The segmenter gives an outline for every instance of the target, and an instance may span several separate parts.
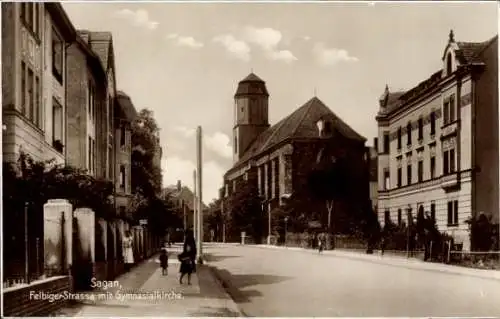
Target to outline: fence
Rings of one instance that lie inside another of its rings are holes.
[[[4,288],[20,284],[27,284],[42,277],[44,270],[43,223],[43,207],[38,207],[34,205],[27,205],[23,208],[18,205],[4,205],[4,208],[8,208],[3,215],[3,238],[4,243],[3,258],[4,273],[3,278],[3,286]]]

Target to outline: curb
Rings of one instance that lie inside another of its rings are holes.
[[[204,260],[204,267],[205,265],[216,281],[221,287],[227,299],[231,301],[233,305],[234,311],[238,313],[238,317],[249,317],[238,305],[234,300],[230,294],[228,290],[229,286],[228,282],[225,280],[219,275],[217,270],[215,268],[217,267],[212,266]]]
[[[402,264],[391,263],[390,261],[379,260],[375,259],[352,255],[345,255],[341,253],[339,254],[333,250],[328,253],[324,255],[330,256],[354,260],[367,262],[375,264],[391,266],[394,267],[411,269],[430,272],[439,273],[446,273],[451,275],[466,276],[483,279],[495,280],[500,281],[500,271],[497,271],[497,273],[483,274],[466,273],[473,268],[463,268],[459,266],[449,266],[460,268],[458,269],[433,269],[425,267],[428,264],[435,264],[433,263],[427,263],[420,260],[420,265],[424,265],[424,267],[420,267],[419,265],[411,264],[410,263],[402,265]],[[292,249],[277,247],[272,247],[261,245],[260,246],[254,245],[248,245],[248,247],[251,247],[263,249],[274,249],[289,250],[298,251],[306,253],[313,253],[314,251],[301,248],[302,249]],[[477,269],[481,271],[485,271],[486,270]],[[494,272],[496,270],[490,270]]]

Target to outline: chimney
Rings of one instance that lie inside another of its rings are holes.
[[[181,189],[181,182],[179,179],[177,182],[177,189],[180,193]]]

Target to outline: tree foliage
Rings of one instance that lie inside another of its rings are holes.
[[[95,212],[97,216],[108,217],[113,211],[111,196],[113,193],[113,186],[111,182],[103,179],[97,179],[87,174],[86,171],[67,166],[59,165],[55,165],[53,161],[34,161],[29,155],[22,153],[19,158],[17,164],[3,162],[3,184],[9,186],[4,188],[4,200],[7,207],[22,207],[26,201],[36,207],[42,207],[50,199],[66,199],[72,203],[74,209],[84,207],[90,208]]]
[[[258,192],[257,186],[252,183],[245,181],[238,185],[237,191],[230,196],[228,203],[230,213],[228,223],[233,231],[238,232],[244,231],[249,235],[253,237],[256,242],[260,242],[265,233],[265,219],[261,204],[261,199]]]
[[[471,236],[471,246],[472,250],[481,251],[498,250],[498,224],[493,224],[491,215],[489,218],[484,214],[480,214],[476,217],[472,217],[466,222],[469,224],[469,228]]]
[[[130,208],[133,212],[135,220],[142,219],[147,219],[149,228],[157,234],[162,235],[170,228],[182,225],[182,212],[179,212],[173,200],[170,196],[162,194],[162,178],[161,167],[156,166],[155,159],[159,146],[159,128],[155,119],[152,111],[148,109],[144,109],[139,112],[138,117],[132,124],[132,154],[131,158],[132,188],[133,195]]]

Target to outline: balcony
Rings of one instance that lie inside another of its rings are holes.
[[[458,173],[451,173],[453,174],[444,175],[441,177],[440,182],[442,188],[446,190],[449,189],[451,189],[459,187],[460,183],[458,175]]]

